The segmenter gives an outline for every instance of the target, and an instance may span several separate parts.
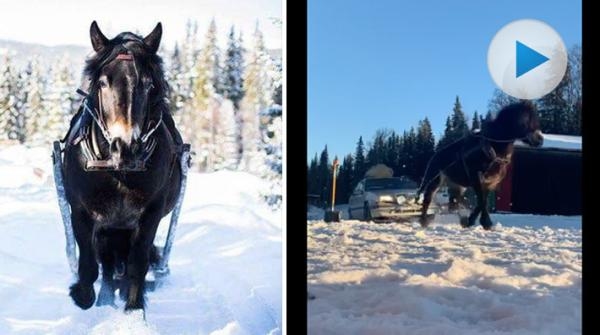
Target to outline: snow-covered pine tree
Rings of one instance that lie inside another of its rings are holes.
[[[17,74],[9,54],[6,54],[0,67],[0,141],[12,139],[13,140],[17,138],[10,138],[10,134],[15,134],[16,122],[15,116],[18,114],[17,105],[18,98],[17,95]]]
[[[197,154],[195,160],[200,171],[212,171],[214,168],[214,158],[216,147],[214,140],[215,126],[215,117],[218,113],[220,99],[217,95],[217,89],[219,81],[219,52],[216,35],[216,26],[214,18],[210,24],[204,40],[203,46],[201,50],[195,67],[197,76],[194,82],[193,90],[192,113],[195,114],[190,125],[193,130],[190,139]]]
[[[217,29],[215,20],[213,18],[205,35],[204,42],[196,65],[198,76],[198,81],[195,86],[203,96],[210,96],[214,93],[222,94],[223,90],[220,59],[220,50],[217,43]]]
[[[23,99],[23,107],[25,118],[26,136],[27,142],[36,145],[41,144],[44,138],[43,134],[46,126],[46,114],[44,110],[45,105],[43,102],[44,99],[43,92],[45,92],[45,79],[43,75],[40,63],[38,58],[34,56],[28,63],[25,70],[26,76],[26,80],[22,95]]]
[[[27,95],[25,88],[29,79],[27,71],[20,71],[17,78],[15,91],[16,101],[14,110],[9,122],[11,126],[8,135],[11,140],[16,140],[21,144],[26,141],[26,119],[24,106],[26,101]]]
[[[47,119],[44,129],[44,142],[49,143],[63,137],[68,127],[71,116],[74,110],[75,98],[73,93],[76,86],[74,77],[71,72],[67,57],[62,57],[52,65],[50,72],[50,76],[43,104]]]
[[[232,101],[237,111],[239,107],[240,102],[244,95],[243,74],[244,68],[241,42],[240,38],[236,38],[234,26],[232,26],[228,37],[228,41],[225,60],[223,70],[223,96]]]
[[[181,116],[183,108],[187,98],[185,94],[187,89],[186,79],[186,75],[183,57],[177,42],[176,42],[172,53],[169,58],[168,67],[166,67],[166,75],[170,88],[170,110],[177,125],[181,125]]]
[[[197,78],[196,65],[197,59],[199,52],[197,30],[198,32],[197,22],[188,20],[186,26],[186,35],[185,40],[180,49],[181,53],[179,57],[181,60],[181,82],[178,88],[178,95],[181,97],[182,105],[175,107],[179,110],[174,115],[175,122],[179,125],[182,136],[185,141],[192,144],[192,150],[198,153],[199,149],[194,142],[195,128],[199,114],[194,105],[194,101],[195,93],[193,89]]]
[[[283,59],[279,58],[274,59],[272,69],[273,67],[271,78],[272,76],[272,87],[271,89],[273,93],[272,99],[274,104],[282,106],[282,84],[283,86],[282,77],[282,60]]]
[[[271,69],[272,63],[264,45],[263,36],[257,24],[254,35],[254,43],[247,59],[247,63],[244,75],[244,85],[246,92],[241,104],[240,111],[241,119],[242,157],[240,168],[247,171],[261,175],[265,174],[265,155],[264,150],[261,150],[261,137],[259,113],[263,110],[271,105],[272,101],[272,82],[269,76]]]
[[[243,81],[244,65],[242,39],[241,34],[236,39],[234,26],[232,26],[229,33],[227,47],[222,75],[223,91],[223,96],[232,101],[234,106],[234,113],[236,144],[236,166],[241,158],[242,147],[241,124],[241,117],[239,112],[240,102],[244,95],[244,86]]]
[[[265,160],[266,166],[266,171],[264,178],[270,181],[270,190],[265,196],[268,204],[275,209],[280,207],[282,200],[282,143],[283,139],[282,134],[282,108],[278,105],[273,105],[272,107],[265,110],[261,113],[261,117],[263,126],[262,129],[263,147],[266,154]]]
[[[232,101],[228,99],[224,99],[220,98],[220,102],[219,107],[216,111],[216,115],[213,115],[213,122],[214,126],[212,127],[215,149],[213,153],[214,157],[214,170],[218,170],[227,169],[232,170],[237,167],[238,159],[238,154],[237,135],[235,117],[234,105]]]

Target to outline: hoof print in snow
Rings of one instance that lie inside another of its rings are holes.
[[[78,283],[75,283],[70,288],[70,295],[73,300],[77,306],[85,310],[93,306],[95,299],[95,292],[92,286],[86,287]]]

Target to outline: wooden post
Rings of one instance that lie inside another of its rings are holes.
[[[335,200],[336,188],[336,176],[337,168],[339,164],[337,157],[333,162],[333,174],[332,193],[332,200],[331,211],[334,211]]]

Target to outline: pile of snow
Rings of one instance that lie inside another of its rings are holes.
[[[50,149],[15,146],[0,149],[0,265],[0,334],[269,334],[280,334],[282,319],[282,257],[281,211],[273,212],[263,201],[259,193],[269,188],[268,183],[248,173],[224,171],[207,174],[191,173],[170,261],[171,272],[159,288],[147,294],[146,322],[138,313],[123,314],[123,302],[117,300],[118,308],[96,307],[84,311],[75,306],[68,295],[68,286],[75,281],[70,272],[65,253],[65,240],[51,172]],[[169,216],[162,220],[157,236],[157,244],[163,244],[166,235]]]
[[[365,174],[365,178],[392,178],[393,176],[393,170],[385,165],[383,164],[377,164],[369,169]]]
[[[14,145],[0,149],[0,188],[17,188],[32,185],[42,186],[43,185],[50,185],[52,178],[52,172],[51,149],[38,147],[29,149],[24,146]]]
[[[320,221],[308,221],[308,270],[309,292],[316,299],[308,301],[308,329],[311,334],[491,334],[497,335],[510,334],[581,334],[581,217],[518,215],[492,215],[493,220],[500,221],[493,231],[485,231],[480,226],[470,229],[462,229],[455,215],[442,215],[427,229],[423,229],[416,223],[401,223],[383,224],[370,222],[348,221],[333,224]]]

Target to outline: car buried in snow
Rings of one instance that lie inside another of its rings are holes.
[[[357,185],[349,199],[349,218],[363,220],[378,220],[385,219],[408,220],[420,215],[421,205],[415,202],[416,194],[418,187],[417,183],[406,177],[388,177],[386,178],[366,178],[360,181]],[[427,213],[429,215],[434,215],[437,211],[437,204],[433,201]]]

